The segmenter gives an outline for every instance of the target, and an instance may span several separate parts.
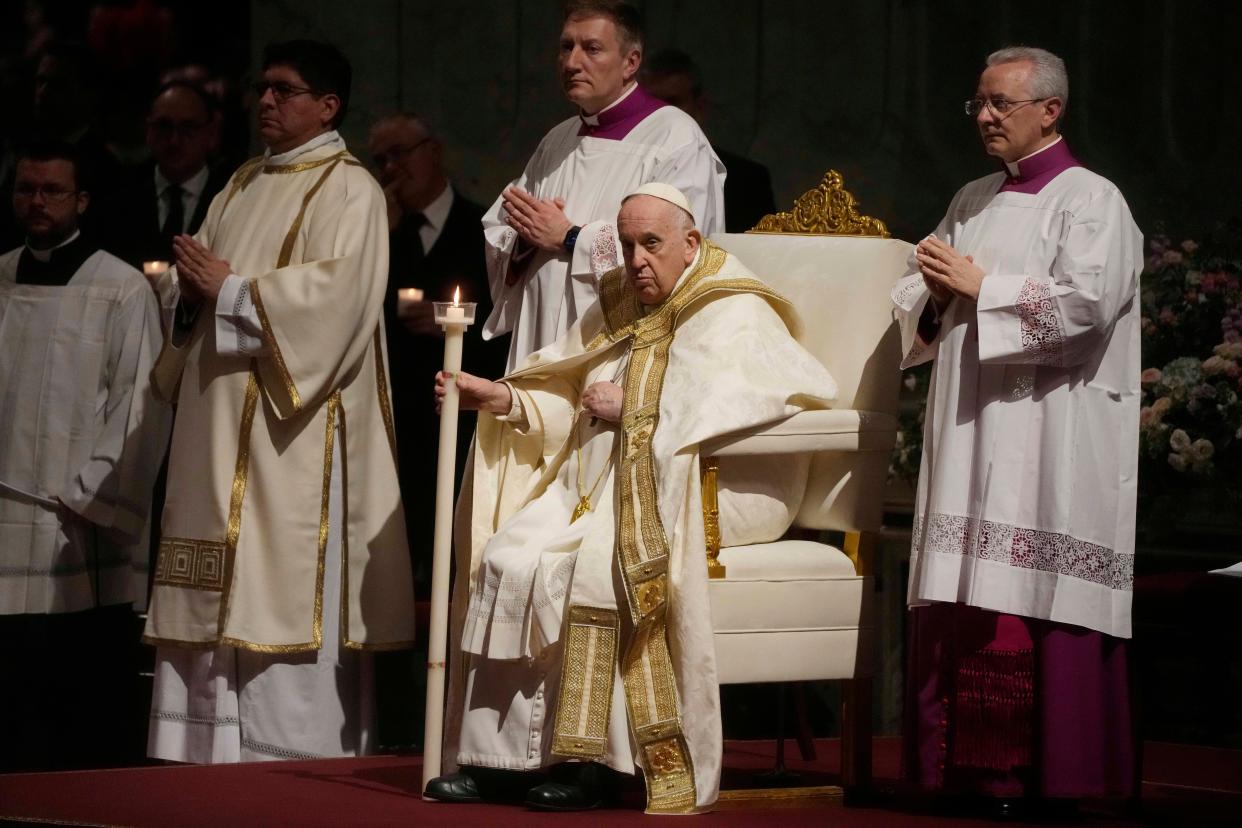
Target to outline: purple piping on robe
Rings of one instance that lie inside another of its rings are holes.
[[[581,136],[622,141],[629,132],[653,112],[669,105],[649,94],[642,87],[637,87],[622,101],[611,108],[601,111],[598,116],[599,125],[593,125],[583,122],[577,135]]]
[[[1017,162],[1018,176],[1008,176],[998,192],[1017,192],[1027,194],[1036,194],[1059,174],[1067,169],[1082,166],[1072,155],[1065,140],[1060,141],[1033,155]]]

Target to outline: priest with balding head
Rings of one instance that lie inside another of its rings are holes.
[[[827,370],[793,340],[798,321],[791,305],[695,228],[687,197],[670,185],[653,182],[624,197],[616,222],[624,264],[602,276],[599,301],[560,339],[532,355],[499,383],[459,373],[436,375],[437,396],[455,381],[463,405],[480,409],[474,459],[458,508],[456,580],[445,755],[457,771],[430,781],[426,794],[443,801],[477,801],[516,784],[534,808],[568,811],[599,806],[610,775],[644,773],[649,813],[689,813],[709,809],[718,794],[722,743],[699,484],[699,445],[713,437],[829,404],[837,389]],[[780,536],[792,520],[789,489],[773,479],[768,487],[749,485],[746,524],[721,530],[757,542]],[[545,778],[498,772],[546,770]]]

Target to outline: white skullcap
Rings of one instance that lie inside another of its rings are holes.
[[[651,182],[641,186],[627,195],[622,199],[622,203],[634,196],[643,195],[655,197],[670,203],[678,207],[693,218],[693,214],[688,201],[683,193],[678,189],[668,184],[656,182]]]

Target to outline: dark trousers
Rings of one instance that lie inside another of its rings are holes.
[[[141,710],[138,673],[139,621],[129,605],[114,605],[73,613],[0,615],[0,772],[24,772],[112,766],[140,763],[145,753],[145,711]]]

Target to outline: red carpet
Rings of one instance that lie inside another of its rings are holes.
[[[386,757],[201,767],[162,767],[0,776],[0,816],[7,824],[38,823],[175,828],[273,826],[445,826],[634,825],[644,820],[636,790],[624,807],[576,815],[540,814],[509,805],[447,805],[422,801],[416,794],[422,770],[419,756]],[[1242,752],[1148,743],[1145,753],[1144,799],[1140,816],[1132,819],[1106,813],[1088,816],[1078,825],[1225,824],[1242,812]],[[781,809],[721,811],[695,819],[695,824],[742,826],[934,826],[990,824],[982,820],[933,816],[902,810],[899,800],[889,797],[865,808],[824,805]],[[771,742],[738,742],[726,746],[726,778],[732,786],[769,765],[772,754]],[[819,760],[807,764],[797,759],[797,749],[790,744],[790,769],[803,771],[806,785],[834,782],[838,746],[834,740],[818,741]],[[878,790],[891,790],[898,771],[897,740],[877,739],[875,769]]]

